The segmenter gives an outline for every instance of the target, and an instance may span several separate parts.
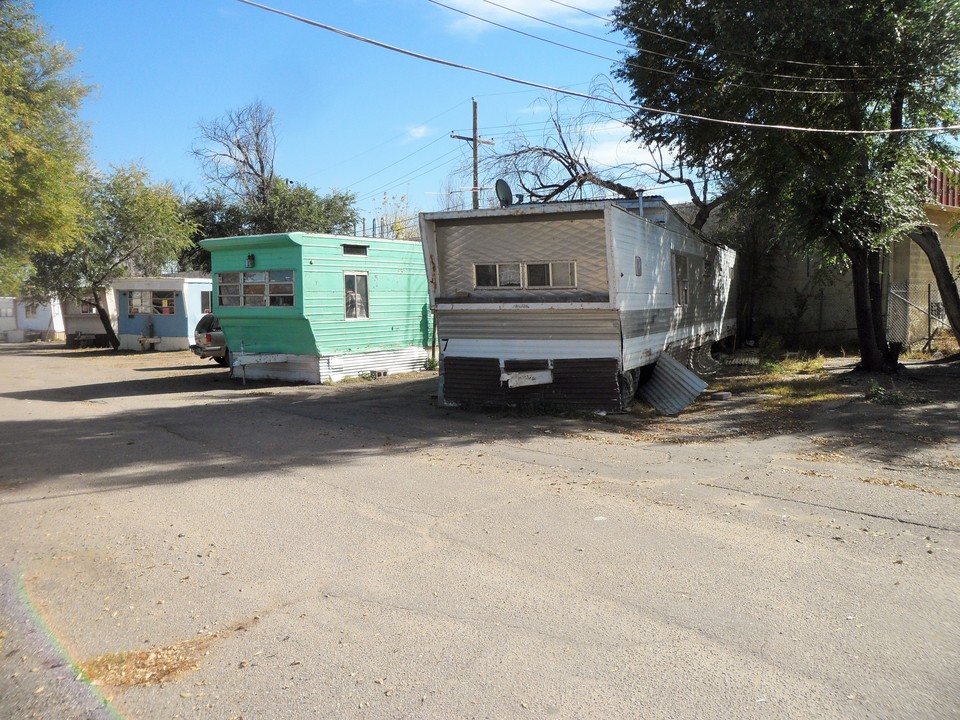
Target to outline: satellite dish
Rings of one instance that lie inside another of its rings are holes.
[[[512,192],[510,187],[506,181],[502,179],[498,179],[495,184],[495,188],[496,194],[500,203],[501,207],[507,207],[512,204],[513,198]]]

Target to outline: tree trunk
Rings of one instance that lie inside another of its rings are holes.
[[[112,326],[112,323],[107,309],[102,306],[100,299],[100,295],[98,291],[94,289],[93,294],[94,306],[101,322],[105,330],[110,344],[113,350],[118,350],[120,346],[120,342],[118,337]]]
[[[873,329],[876,339],[877,346],[883,356],[889,358],[890,352],[887,340],[885,321],[883,313],[883,292],[881,268],[882,262],[882,255],[876,251],[870,251],[868,255],[868,274],[872,321]],[[896,366],[896,358],[893,358],[892,365]]]
[[[879,372],[885,369],[885,355],[877,341],[871,299],[868,250],[856,248],[848,251],[852,266],[852,278],[855,306],[855,313],[861,360],[858,368],[866,371]]]
[[[956,340],[960,343],[960,295],[942,248],[938,233],[931,226],[921,226],[916,230],[909,233],[909,237],[924,251],[927,256],[936,280],[945,312]]]

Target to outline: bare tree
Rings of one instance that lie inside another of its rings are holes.
[[[623,123],[625,137],[630,134],[630,127],[624,121],[589,108],[574,116],[564,117],[558,101],[551,104],[550,118],[541,137],[531,140],[521,131],[505,143],[506,150],[488,156],[482,164],[488,179],[505,176],[515,178],[524,195],[534,202],[589,198],[604,193],[635,200],[644,192],[669,184],[680,184],[688,187],[691,203],[698,209],[691,223],[698,230],[702,229],[712,211],[728,198],[724,191],[710,197],[710,176],[699,172],[691,176],[687,170],[671,161],[669,152],[662,148],[648,148],[649,161],[601,166],[591,160],[587,139],[593,129],[607,123]],[[611,94],[614,89],[607,87],[602,89]]]
[[[200,137],[192,152],[199,159],[203,172],[207,179],[241,202],[255,208],[267,206],[276,181],[274,162],[276,144],[275,111],[258,100],[246,106],[229,112],[211,121],[201,121],[198,125]]]

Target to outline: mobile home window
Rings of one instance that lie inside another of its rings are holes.
[[[203,313],[208,313],[212,312],[212,291],[201,291],[201,303]]]
[[[342,247],[344,256],[345,255],[367,256],[368,252],[368,246],[364,245],[350,244],[343,244]]]
[[[554,262],[552,263],[527,263],[526,268],[527,281],[526,286],[530,288],[544,288],[548,287],[559,288],[568,288],[576,286],[576,270],[574,262]]]
[[[167,315],[175,313],[175,291],[153,291],[151,305],[153,314],[165,314]]]
[[[129,314],[175,314],[175,291],[147,291],[131,291],[128,310]]]
[[[530,288],[569,288],[576,287],[576,263],[567,261],[562,262],[474,264],[475,286],[481,288],[525,287]]]
[[[476,287],[521,287],[521,263],[502,263],[494,264],[478,264],[474,265]]]
[[[368,306],[368,288],[367,275],[363,273],[344,273],[345,302],[345,318],[350,319],[360,319],[369,317]]]
[[[277,271],[261,271],[218,273],[218,306],[223,307],[292,307],[294,303],[293,270],[279,270]]]
[[[150,313],[152,308],[151,301],[151,291],[130,291],[130,297],[128,311],[131,314]]]

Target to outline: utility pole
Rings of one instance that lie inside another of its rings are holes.
[[[478,132],[478,104],[474,97],[472,100],[473,112],[473,136],[469,137],[461,136],[451,133],[451,138],[466,141],[472,143],[473,155],[473,209],[479,209],[479,158],[478,149],[480,144],[494,145],[495,143],[489,140],[480,140]]]

